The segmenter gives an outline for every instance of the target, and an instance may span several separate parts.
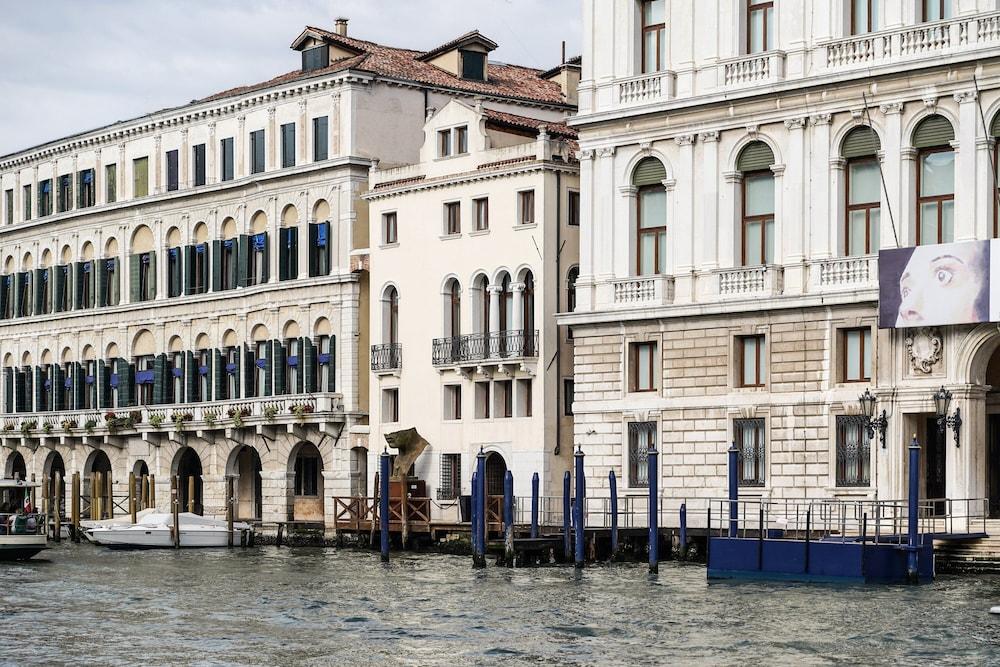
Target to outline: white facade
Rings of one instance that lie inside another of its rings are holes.
[[[882,0],[873,29],[851,32],[851,2],[773,2],[768,47],[748,54],[759,38],[748,34],[751,7],[744,1],[664,2],[663,53],[655,71],[643,71],[642,1],[584,2],[585,37],[579,118],[582,192],[581,267],[577,312],[559,320],[573,327],[576,340],[576,435],[599,487],[612,467],[629,489],[630,423],[650,423],[661,453],[661,489],[674,498],[717,497],[724,493],[726,448],[752,427],[762,453],[745,493],[787,497],[904,497],[906,443],[914,432],[925,445],[923,493],[958,498],[1000,496],[1000,479],[989,481],[1000,461],[987,434],[992,392],[986,364],[999,341],[992,325],[878,330],[878,249],[994,237],[993,121],[1000,109],[1000,14],[994,1],[945,2],[948,19],[923,21],[923,2]],[[918,239],[919,222],[930,214],[918,176],[934,150],[952,156],[955,178],[941,178],[954,228],[945,223],[941,238]],[[862,429],[845,417],[858,412],[858,396],[869,387],[890,419],[885,447],[846,442],[839,429]],[[641,207],[649,187],[662,192],[665,258],[659,270],[643,271]],[[961,448],[934,433],[932,393],[942,384],[952,391],[965,419]],[[881,214],[866,245],[849,228],[852,188],[877,192],[869,206]],[[653,343],[652,388],[633,392],[634,343]],[[663,163],[662,183],[636,187],[637,166],[648,157]],[[756,382],[743,376],[747,339],[761,336]],[[870,370],[853,373],[855,364],[854,335],[869,336]],[[932,116],[953,132],[935,145],[924,141]],[[773,184],[773,202],[754,200],[757,178]],[[761,165],[744,169],[755,149],[770,157]],[[874,141],[878,143],[855,156],[856,140]]]
[[[419,162],[411,166],[372,171],[370,192],[371,266],[372,401],[371,405],[372,475],[386,434],[414,427],[430,445],[416,462],[415,477],[425,481],[428,495],[440,501],[434,517],[457,519],[456,496],[470,493],[470,479],[480,447],[486,452],[491,494],[501,495],[503,470],[512,470],[516,494],[529,494],[532,473],[538,473],[544,494],[553,495],[572,459],[572,418],[563,414],[564,381],[572,377],[572,348],[565,328],[556,325],[554,315],[567,304],[567,280],[577,263],[578,227],[570,221],[570,199],[578,195],[578,165],[574,156],[575,138],[555,115],[524,109],[527,118],[490,115],[492,110],[453,101],[428,119]]]

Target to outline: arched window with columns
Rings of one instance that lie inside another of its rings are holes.
[[[951,243],[954,239],[955,152],[950,143],[956,138],[951,124],[945,117],[935,114],[923,119],[913,132],[912,144],[917,150],[918,161],[916,179],[916,245]]]
[[[848,132],[841,146],[841,155],[846,162],[845,211],[844,247],[846,256],[866,255],[879,250],[879,229],[881,198],[881,178],[877,155],[880,148],[879,138],[872,127],[860,126]]]
[[[666,171],[661,161],[653,156],[642,160],[635,168],[632,175],[632,184],[636,189],[637,206],[636,213],[636,271],[639,276],[654,275],[665,273],[666,253],[667,207],[666,189],[663,182],[666,178]]]
[[[741,248],[741,261],[743,266],[756,266],[774,263],[775,182],[771,167],[774,163],[774,155],[769,146],[762,141],[753,141],[743,148],[737,160],[737,168],[742,177]]]

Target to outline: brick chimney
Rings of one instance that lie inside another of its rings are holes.
[[[335,25],[334,32],[338,35],[343,36],[347,36],[348,28],[348,18],[342,17],[337,17],[335,21]]]

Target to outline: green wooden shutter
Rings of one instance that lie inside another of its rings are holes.
[[[846,159],[871,156],[875,155],[880,149],[880,141],[874,130],[868,126],[861,126],[852,130],[843,141],[842,148],[842,157]]]
[[[743,148],[737,161],[737,169],[742,172],[748,172],[765,170],[770,169],[771,165],[775,163],[773,153],[768,145],[760,141],[754,141]]]
[[[97,360],[96,364],[97,370],[95,378],[95,383],[97,391],[97,406],[100,410],[108,406],[109,389],[108,385],[109,379],[106,366],[104,360]]]
[[[189,245],[184,247],[182,251],[183,269],[183,295],[191,295],[193,292],[195,259],[194,254],[194,245]]]
[[[3,369],[4,383],[4,411],[7,413],[14,413],[14,372],[12,368],[8,367]]]
[[[302,348],[302,357],[300,360],[300,381],[304,381],[304,392],[309,393],[317,391],[317,357],[316,348],[309,337],[304,337],[301,344]]]
[[[244,372],[243,383],[243,397],[249,397],[254,395],[253,388],[255,361],[255,354],[252,354],[250,346],[244,346],[243,351],[243,361],[242,368]],[[238,369],[241,364],[237,364]]]
[[[65,409],[64,400],[64,385],[65,377],[62,367],[58,364],[52,364],[51,379],[52,377],[51,392],[50,390],[52,407],[53,411],[61,411]]]
[[[273,395],[282,395],[288,393],[294,393],[294,391],[287,391],[286,384],[286,380],[285,367],[287,352],[283,344],[279,340],[275,340],[270,343],[271,350],[273,351],[273,362],[270,354],[269,361],[273,369]]]
[[[23,274],[17,273],[14,277],[14,302],[13,317],[19,317],[22,311],[23,278]]]
[[[212,290],[217,292],[221,290],[222,286],[222,241],[215,239],[212,243]]]
[[[308,224],[308,274],[311,278],[317,276],[319,268],[318,265],[318,250],[317,246],[318,236],[318,224]]]
[[[94,266],[97,272],[96,285],[96,302],[97,306],[102,307],[107,305],[108,293],[108,281],[107,264],[106,260],[101,259],[95,261]]]
[[[300,394],[304,393],[305,381],[304,369],[305,345],[307,339],[304,337],[298,339],[299,347],[298,351],[297,370],[298,368],[296,387],[290,389],[289,393],[293,392]]]
[[[298,228],[293,227],[287,230],[288,237],[282,247],[288,258],[285,279],[291,280],[298,277]]]
[[[167,373],[167,355],[161,353],[154,358],[154,364],[153,403],[158,405],[170,402],[166,399],[169,397],[168,386],[172,386],[172,370],[169,377]],[[175,400],[174,402],[180,402]]]
[[[661,185],[666,178],[666,171],[661,161],[657,158],[649,157],[642,160],[636,167],[633,173],[633,185],[639,187],[653,185]]]
[[[34,381],[33,385],[34,391],[34,406],[33,410],[36,412],[40,412],[45,410],[43,393],[44,389],[42,378],[42,367],[37,365],[34,369]]]
[[[73,375],[72,379],[73,391],[73,398],[74,404],[72,409],[77,410],[82,409],[85,402],[86,381],[85,376],[85,368],[83,364],[79,362],[75,362],[73,366]]]
[[[994,116],[994,117],[990,127],[990,136],[995,137],[1000,136],[1000,113]]]
[[[44,284],[42,277],[45,272],[45,269],[35,269],[34,273],[33,286],[34,300],[33,313],[37,314],[41,314],[45,311],[43,309],[44,293]]]
[[[263,250],[261,254],[261,261],[263,262],[262,273],[262,282],[267,283],[269,280],[269,270],[270,264],[269,260],[270,250],[269,236],[266,232],[263,234],[264,238],[264,243]]]
[[[6,316],[8,304],[8,300],[11,295],[11,289],[4,285],[4,281],[10,281],[11,285],[13,282],[13,277],[6,275],[0,276],[0,318],[6,319]]]
[[[129,257],[130,296],[130,303],[136,303],[143,299],[144,295],[140,294],[140,282],[139,278],[141,261],[141,256],[137,254],[134,254]]]
[[[249,236],[240,234],[238,244],[237,257],[238,271],[236,284],[240,287],[246,287],[248,282],[250,257],[250,249]]]
[[[157,290],[157,272],[156,268],[157,264],[157,256],[155,252],[149,252],[149,274],[147,284],[147,292],[143,297],[150,302],[156,298]]]
[[[289,260],[288,246],[289,240],[289,229],[283,228],[279,229],[278,246],[278,277],[279,281],[283,281],[288,280],[289,272],[289,268],[288,264]]]
[[[132,365],[128,363],[127,359],[121,358],[116,359],[116,370],[118,378],[118,402],[121,407],[131,406],[133,403],[134,369]]]
[[[81,309],[84,307],[83,300],[83,285],[85,277],[84,270],[84,262],[76,262],[74,266],[75,279],[74,282],[74,305],[75,309]]]
[[[188,351],[185,353],[184,366],[185,394],[186,402],[190,403],[195,402],[199,378],[199,369],[194,352]],[[206,400],[203,396],[201,400]]]
[[[924,119],[918,126],[913,135],[913,148],[928,148],[948,145],[955,137],[954,130],[950,122],[942,116],[935,114]]]
[[[227,374],[225,368],[224,359],[221,350],[213,350],[214,364],[214,393],[214,400],[221,400],[225,394],[225,390],[227,379]],[[227,398],[235,398],[231,396]]]
[[[63,312],[63,299],[67,285],[66,284],[66,276],[63,270],[63,265],[57,265],[55,269],[54,302],[53,312]]]

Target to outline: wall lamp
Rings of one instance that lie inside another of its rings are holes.
[[[942,386],[933,396],[936,411],[938,431],[942,435],[946,433],[946,428],[950,427],[954,430],[955,446],[960,448],[960,434],[963,421],[961,415],[960,408],[956,407],[953,415],[949,416],[949,412],[951,401],[953,397],[951,393]]]
[[[886,411],[882,409],[881,416],[874,418],[877,398],[866,388],[865,392],[859,398],[862,414],[865,418],[867,431],[870,439],[873,439],[877,429],[880,440],[880,444],[883,449],[886,447],[886,433],[888,425],[888,420]]]

